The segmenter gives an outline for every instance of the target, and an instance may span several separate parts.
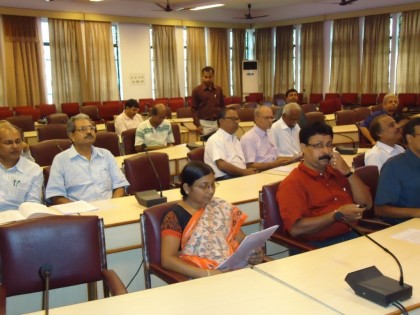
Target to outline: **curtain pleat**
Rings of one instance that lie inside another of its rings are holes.
[[[274,94],[283,93],[287,90],[294,87],[294,83],[293,48],[293,26],[283,26],[276,28],[276,60],[275,65],[274,90]]]
[[[201,84],[202,78],[201,70],[206,66],[206,59],[205,36],[205,29],[201,27],[200,28],[192,27],[188,27],[187,30],[187,77],[188,95],[191,95],[193,89],[200,84]]]
[[[255,29],[256,59],[258,60],[259,84],[259,91],[254,92],[262,92],[265,98],[271,98],[273,95],[273,49],[274,45],[273,40],[272,28]]]
[[[233,44],[232,47],[232,69],[233,91],[233,96],[242,96],[242,62],[245,58],[245,29],[232,29]]]
[[[219,28],[209,28],[210,50],[210,65],[215,69],[214,80],[215,84],[221,87],[225,95],[229,95],[229,59],[228,30]]]

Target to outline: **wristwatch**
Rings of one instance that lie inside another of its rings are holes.
[[[347,179],[348,178],[354,174],[354,169],[355,168],[351,167],[348,173],[344,175]]]

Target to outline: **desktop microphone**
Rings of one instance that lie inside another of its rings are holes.
[[[155,167],[153,162],[148,153],[147,146],[144,142],[141,146],[143,149],[151,165],[154,172],[156,178],[158,182],[160,191],[160,195],[155,191],[157,190],[151,190],[139,192],[136,192],[135,195],[136,198],[139,203],[140,204],[146,207],[150,207],[154,205],[156,205],[167,202],[167,197],[164,197],[162,193],[163,189],[162,190],[162,185],[160,177]]]
[[[356,146],[355,142],[353,138],[347,135],[340,133],[335,133],[333,134],[339,135],[346,138],[350,139],[352,143],[352,148],[351,148],[344,146],[336,146],[336,151],[344,155],[353,155],[357,153],[358,152],[358,148],[357,150]]]
[[[412,286],[404,283],[402,266],[396,256],[386,248],[349,222],[341,212],[336,212],[333,219],[337,222],[342,222],[359,235],[367,238],[394,258],[398,265],[400,272],[400,277],[399,281],[390,278],[385,276],[374,266],[366,268],[350,273],[346,276],[345,280],[355,292],[356,294],[380,305],[386,306],[399,300],[404,300],[410,298],[412,295]]]
[[[47,264],[44,264],[40,267],[39,272],[42,278],[44,279],[45,287],[44,295],[43,306],[45,310],[45,314],[48,315],[49,313],[49,292],[50,280],[53,269],[52,265],[45,263]]]

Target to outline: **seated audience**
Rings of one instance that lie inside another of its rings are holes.
[[[33,162],[35,162],[35,159],[32,157],[29,146],[27,143],[22,140],[21,144],[22,146],[22,157],[24,157],[28,159]],[[0,127],[4,124],[13,125],[7,120],[0,120]],[[15,127],[20,131],[22,139],[24,138],[23,135],[24,134],[20,128],[16,126]]]
[[[168,146],[172,146],[175,141],[173,136],[172,129],[170,122],[166,120],[167,109],[164,104],[157,104],[152,108],[151,112],[151,116],[148,120],[144,121],[138,125],[136,132],[135,139],[135,148],[137,152],[144,151],[144,145],[146,145],[148,150],[154,150],[167,147]]]
[[[420,118],[416,118],[409,121],[404,127],[403,132],[403,136],[407,143],[407,149],[404,153],[391,158],[383,165],[379,180],[375,203],[375,214],[394,224],[401,222],[409,218],[420,217],[420,122]]]
[[[42,199],[42,190],[43,178],[42,169],[35,163],[27,159],[22,157],[23,144],[21,130],[9,123],[0,123],[0,172],[2,180],[2,186],[0,189],[0,211],[9,210],[17,210],[22,202],[32,202],[41,203]]]
[[[279,156],[277,148],[268,136],[267,132],[272,126],[274,118],[271,108],[267,106],[258,106],[254,112],[254,120],[255,124],[253,128],[251,129],[241,137],[240,141],[245,158],[245,162],[247,166],[261,171],[287,164],[296,160],[290,157],[283,157]]]
[[[290,103],[285,105],[282,116],[279,120],[275,122],[269,132],[269,136],[277,148],[280,156],[284,156],[295,157],[301,155],[301,150],[299,140],[299,135],[300,127],[297,122],[302,111],[300,106],[296,103]]]
[[[219,128],[208,140],[205,145],[204,162],[211,166],[218,181],[224,179],[253,174],[257,171],[253,168],[248,168],[246,167],[244,155],[240,143],[235,134],[239,125],[239,119],[237,111],[231,108],[226,107],[221,110],[220,115],[218,120]]]
[[[390,157],[395,156],[405,151],[403,147],[397,144],[401,139],[401,130],[397,126],[395,120],[391,117],[387,115],[380,115],[373,119],[370,125],[370,133],[372,137],[376,142],[372,149],[368,150],[365,154],[365,165],[376,165],[379,171],[381,171],[382,166]]]
[[[117,134],[121,137],[122,132],[131,129],[137,128],[138,125],[143,121],[142,116],[138,114],[139,110],[139,105],[137,101],[133,99],[129,99],[125,104],[125,109],[115,120],[115,129]]]
[[[105,149],[94,147],[93,144],[96,139],[96,132],[95,127],[87,115],[83,114],[79,114],[70,118],[67,125],[67,129],[68,135],[73,144],[70,148],[56,155],[53,161],[48,182],[46,189],[46,197],[54,204],[61,204],[80,200],[91,201],[121,197],[125,195],[125,189],[129,184],[124,175],[118,166],[114,157],[111,152]]]
[[[161,225],[162,246],[161,251],[161,262],[163,267],[169,270],[177,272],[192,278],[211,276],[223,272],[215,269],[234,252],[245,237],[241,227],[248,216],[235,206],[221,199],[214,196],[216,185],[213,169],[202,162],[194,161],[188,163],[181,172],[181,193],[184,199],[164,216]],[[262,263],[263,253],[260,248],[247,260],[251,264]]]
[[[294,89],[290,89],[286,91],[285,96],[285,104],[293,103],[297,103],[299,98],[298,91]],[[303,110],[300,113],[299,117],[298,124],[301,128],[306,125],[308,121]],[[275,114],[275,121],[278,121],[283,116],[284,106],[286,105],[281,105],[277,110]]]
[[[277,194],[277,199],[281,210],[280,213],[284,221],[284,229],[293,237],[307,241],[316,247],[323,247],[356,237],[357,235],[353,232],[343,223],[334,221],[335,212],[341,212],[348,221],[356,221],[362,218],[363,211],[372,206],[372,200],[369,189],[351,169],[340,155],[333,151],[333,132],[331,127],[324,123],[315,122],[302,128],[299,136],[304,160],[280,183]]]
[[[363,135],[370,141],[373,146],[376,142],[370,133],[369,129],[372,121],[377,116],[385,114],[391,116],[398,123],[397,127],[401,127],[407,122],[398,111],[398,105],[399,103],[398,98],[395,94],[389,93],[384,96],[383,103],[383,109],[379,111],[375,111],[364,120],[360,126],[360,130]]]

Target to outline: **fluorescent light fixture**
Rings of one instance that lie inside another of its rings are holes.
[[[193,8],[189,9],[192,11],[202,10],[207,9],[218,7],[224,6],[226,4],[209,4],[211,5],[206,5],[200,6]]]

